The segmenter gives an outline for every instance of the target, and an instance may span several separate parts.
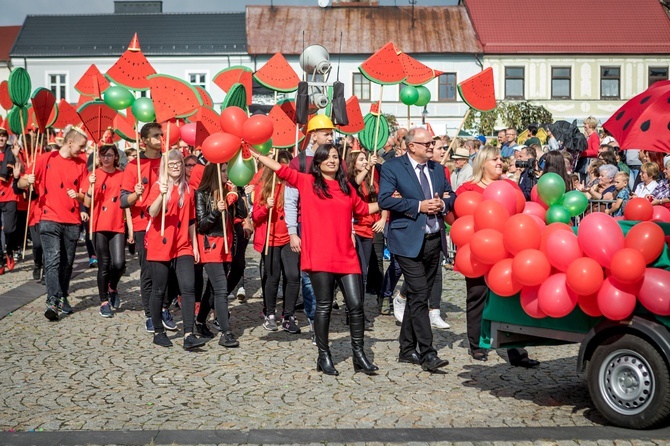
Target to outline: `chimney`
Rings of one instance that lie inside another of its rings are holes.
[[[162,1],[124,1],[114,0],[114,13],[119,14],[135,14],[162,13]]]

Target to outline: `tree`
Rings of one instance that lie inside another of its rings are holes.
[[[527,101],[519,102],[501,102],[494,110],[487,112],[482,112],[472,109],[463,127],[484,135],[493,135],[495,131],[496,122],[500,119],[505,126],[514,128],[519,132],[523,131],[529,124],[534,123],[540,124],[553,122],[552,114],[547,109],[542,106],[536,106]]]

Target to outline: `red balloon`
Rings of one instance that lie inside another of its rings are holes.
[[[525,214],[516,214],[509,218],[502,231],[504,246],[513,256],[524,249],[539,249],[541,238],[541,233],[540,228],[532,216]]]
[[[546,244],[548,239],[554,232],[563,230],[568,231],[571,233],[574,233],[571,227],[564,223],[559,222],[555,222],[548,225],[544,228],[541,234],[540,250],[546,253]]]
[[[662,316],[670,316],[670,271],[657,268],[647,268],[640,288],[638,294],[640,303],[648,310],[653,313]]]
[[[609,319],[614,320],[622,320],[628,318],[634,311],[636,303],[636,299],[635,295],[627,291],[617,282],[608,276],[604,281],[602,286],[597,296],[598,305],[603,315]]]
[[[566,280],[568,287],[578,295],[590,295],[599,291],[602,285],[604,278],[604,274],[601,265],[591,258],[585,257],[573,260],[566,272]]]
[[[520,190],[515,189],[516,195],[516,206],[515,213],[522,213],[524,210],[526,202],[525,196],[523,194]]]
[[[515,280],[512,274],[512,259],[503,259],[495,264],[486,275],[485,279],[488,286],[495,294],[506,297],[508,296],[512,296],[520,292],[523,286],[522,284]]]
[[[467,191],[458,195],[455,201],[454,206],[454,212],[457,217],[461,217],[467,215],[474,215],[475,211],[483,199],[481,194],[477,192],[473,191]]]
[[[502,180],[500,181],[493,181],[487,186],[482,195],[483,200],[492,200],[501,204],[507,211],[509,215],[514,215],[516,212],[516,203],[517,201],[516,190],[509,182]]]
[[[248,144],[259,144],[263,143],[272,137],[274,130],[274,125],[272,119],[265,115],[257,114],[248,118],[244,123],[242,127],[242,137]]]
[[[653,211],[652,220],[670,223],[670,209],[660,205],[655,205],[657,206],[653,206]]]
[[[502,231],[510,215],[503,205],[493,200],[483,200],[474,212],[474,220],[476,230],[487,229],[494,229],[498,231]]]
[[[234,135],[222,132],[218,132],[210,135],[204,141],[201,148],[203,156],[210,162],[215,163],[226,163],[232,158],[239,149],[241,144],[241,139]]]
[[[625,248],[615,253],[613,257],[610,266],[612,277],[619,282],[629,284],[639,281],[644,275],[646,267],[646,263],[643,254],[638,250],[630,248]]]
[[[624,248],[624,237],[620,225],[608,215],[602,212],[594,212],[584,217],[581,221],[579,226],[578,237],[579,243],[585,255],[595,260],[604,267],[609,268],[612,257],[615,253]]]
[[[235,106],[230,106],[221,111],[220,119],[220,124],[223,131],[238,137],[242,138],[243,134],[242,129],[244,124],[248,118],[246,112],[240,108]],[[269,137],[264,140],[262,142],[270,138]]]
[[[525,202],[523,213],[532,215],[536,215],[538,217],[543,221],[545,221],[546,213],[546,209],[537,203],[532,201],[527,201],[529,202]]]
[[[169,121],[169,127],[167,122],[162,123],[161,126],[164,134],[163,141],[167,139],[169,147],[178,143],[180,136],[180,127],[176,121]],[[168,126],[169,128],[169,135],[168,132]]]
[[[547,280],[543,282],[538,291],[538,298],[540,309],[550,317],[559,318],[566,316],[573,311],[577,304],[577,295],[569,289],[566,284],[566,274],[562,273],[558,273],[550,276]]]
[[[490,265],[482,263],[472,257],[469,243],[458,248],[455,258],[455,271],[459,272],[469,278],[475,278],[484,276],[488,272],[491,267]]]
[[[548,317],[539,307],[538,296],[539,286],[532,287],[524,286],[521,291],[520,298],[520,302],[523,310],[530,316],[538,319]]]
[[[583,257],[583,253],[579,245],[577,236],[571,231],[567,231],[558,229],[548,236],[544,251],[550,264],[562,272],[566,272],[571,263],[577,259]]]
[[[455,215],[453,212],[449,212],[445,215],[444,219],[445,223],[449,225],[453,225],[456,219]]]
[[[454,244],[459,247],[469,243],[475,233],[474,226],[474,218],[471,214],[457,218],[451,227],[449,234]]]
[[[597,297],[598,293],[595,293],[590,295],[584,296],[582,295],[578,296],[578,304],[581,310],[587,315],[593,317],[599,317],[603,315],[598,305]]]
[[[191,146],[196,146],[196,129],[197,123],[189,123],[184,125],[180,129],[180,136],[182,140]]]
[[[531,201],[539,204],[545,210],[549,208],[549,205],[548,205],[542,201],[537,190],[537,184],[532,187],[531,192]]]
[[[540,218],[536,215],[530,215],[530,216],[537,224],[541,231],[547,226],[546,222]]]
[[[632,227],[627,234],[625,238],[625,247],[635,249],[639,251],[643,254],[646,265],[654,262],[662,253],[665,241],[665,235],[663,230],[658,224],[651,222],[640,222]]]
[[[526,249],[516,254],[513,260],[513,278],[524,286],[538,286],[548,278],[551,272],[551,266],[544,253],[536,249]]]
[[[507,257],[507,252],[504,247],[502,235],[499,231],[492,229],[483,229],[474,233],[470,242],[470,246],[472,253],[472,257],[480,262],[491,265],[498,262]]]
[[[649,201],[645,198],[640,197],[636,197],[629,200],[624,209],[624,216],[626,220],[641,221],[648,221],[652,219],[654,211],[653,207]]]

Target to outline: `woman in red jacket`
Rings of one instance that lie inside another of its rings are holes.
[[[380,211],[377,203],[365,203],[350,186],[341,165],[340,156],[336,147],[327,143],[318,147],[315,151],[309,173],[301,173],[281,164],[266,156],[255,154],[257,159],[289,184],[299,190],[302,214],[302,235],[301,268],[309,273],[316,297],[316,308],[314,324],[318,352],[317,370],[330,375],[339,375],[333,364],[328,343],[328,336],[335,282],[339,284],[349,309],[354,371],[361,371],[367,374],[374,374],[378,369],[364,354],[364,320],[361,293],[361,272],[352,238],[352,218]]]
[[[84,182],[82,190],[86,191],[84,199],[84,205],[90,208],[92,199],[94,208],[90,211],[93,222],[92,239],[99,264],[97,275],[98,289],[100,301],[100,315],[107,318],[113,317],[112,308],[118,309],[120,305],[117,286],[125,268],[125,241],[124,212],[120,206],[120,193],[123,176],[123,172],[118,169],[119,163],[119,154],[114,144],[100,146],[99,153],[99,166]]]
[[[164,158],[161,162],[158,182],[153,185],[145,202],[150,218],[144,241],[147,252],[147,261],[151,272],[152,288],[150,303],[152,318],[155,332],[153,342],[159,346],[171,347],[172,343],[166,334],[162,322],[163,298],[165,294],[170,273],[177,277],[182,297],[182,306],[184,338],[183,348],[187,350],[203,346],[207,341],[194,335],[195,290],[194,263],[199,261],[199,253],[195,229],[195,212],[193,200],[193,192],[186,181],[183,156],[179,150],[173,149],[162,156],[167,157],[167,166]],[[163,205],[165,206],[164,235],[161,235]]]
[[[284,182],[270,169],[264,169],[259,182],[255,190],[255,200],[252,216],[255,229],[254,234],[254,249],[261,253],[264,268],[263,275],[263,282],[265,319],[263,326],[266,330],[273,331],[279,330],[275,318],[277,295],[281,276],[283,276],[284,299],[282,329],[292,334],[299,334],[300,330],[294,317],[294,313],[300,285],[299,254],[291,250],[288,230],[285,220],[283,201]],[[279,151],[277,159],[281,165],[288,165],[292,157],[287,151]],[[272,209],[269,239],[267,238],[269,210]],[[265,255],[265,241],[269,240],[267,255]],[[275,184],[274,195],[272,195],[273,179]]]

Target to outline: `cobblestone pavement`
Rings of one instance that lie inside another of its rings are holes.
[[[302,335],[266,331],[262,327],[257,255],[250,248],[246,276],[247,302],[233,302],[231,325],[242,343],[238,349],[224,349],[214,339],[199,352],[185,352],[181,347],[181,334],[170,334],[176,347],[168,349],[152,345],[152,336],[145,331],[139,296],[139,272],[136,259],[128,259],[128,271],[120,285],[121,307],[110,320],[99,317],[94,269],[88,269],[73,279],[71,300],[76,312],[55,323],[45,320],[43,295],[0,320],[0,432],[46,431],[202,431],[225,430],[248,432],[255,430],[363,429],[387,429],[453,428],[457,429],[601,427],[606,422],[592,407],[584,375],[576,372],[577,345],[530,348],[531,355],[543,363],[535,370],[510,367],[502,356],[493,353],[486,364],[472,360],[465,349],[465,284],[460,275],[444,269],[443,310],[452,329],[434,331],[438,354],[452,362],[441,375],[424,372],[417,366],[397,363],[399,327],[392,316],[380,316],[369,294],[365,312],[376,319],[374,330],[366,333],[366,350],[381,370],[376,377],[353,373],[349,337],[342,308],[333,312],[331,344],[339,378],[315,372],[316,348],[312,345],[303,313],[298,314],[303,330]],[[569,440],[555,443],[535,431],[528,444],[664,444],[668,431],[659,431],[659,441],[647,435],[639,437],[654,441],[620,441],[609,435],[607,442]],[[0,293],[11,299],[11,289],[31,279],[31,262],[20,262],[15,270],[0,277]],[[482,437],[488,444],[503,445],[512,442],[492,442],[496,438]],[[411,437],[397,437],[399,442],[411,441]],[[173,311],[177,320],[182,319],[179,310]]]

